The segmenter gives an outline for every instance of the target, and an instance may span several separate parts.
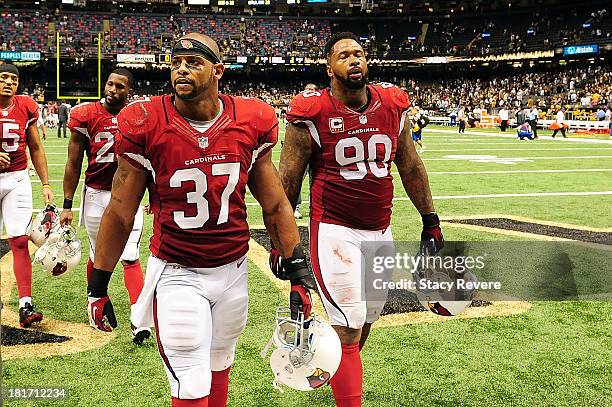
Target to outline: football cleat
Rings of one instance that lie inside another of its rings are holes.
[[[26,303],[25,306],[20,308],[19,311],[20,326],[23,328],[30,328],[33,323],[37,323],[43,320],[43,316],[42,312],[36,311],[31,303]]]
[[[77,236],[76,228],[67,225],[57,229],[50,234],[46,241],[36,252],[34,258],[34,263],[40,263],[43,269],[54,276],[59,276],[75,268],[79,265],[81,257],[81,243]]]
[[[146,327],[138,328],[131,324],[132,338],[133,343],[137,345],[141,345],[143,344],[145,340],[149,339],[151,336],[151,332],[150,328]]]
[[[282,385],[301,391],[310,391],[319,388],[328,383],[338,369],[342,353],[340,340],[337,334],[330,324],[323,320],[312,312],[309,319],[304,319],[304,314],[300,312],[297,320],[292,319],[289,307],[277,307],[276,325],[272,337],[260,354],[265,359],[271,347],[275,347],[270,357],[270,365],[274,375],[273,386],[282,392]]]

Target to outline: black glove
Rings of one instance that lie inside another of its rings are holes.
[[[421,235],[421,243],[420,247],[422,255],[436,255],[444,246],[444,238],[441,231],[439,216],[434,212],[434,213],[427,214],[422,216],[423,228]]]
[[[88,285],[88,306],[87,310],[90,326],[101,331],[109,332],[118,326],[112,303],[108,295],[108,286],[112,273],[93,267],[91,279]]]
[[[299,245],[294,248],[292,256],[287,258],[282,258],[278,250],[272,247],[269,260],[270,267],[274,275],[281,280],[290,280],[293,285],[298,284],[310,289],[316,289],[316,283],[311,270],[308,266],[305,255],[300,245]]]

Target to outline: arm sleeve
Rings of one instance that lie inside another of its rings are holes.
[[[118,121],[119,135],[115,141],[115,146],[117,154],[128,161],[132,165],[143,170],[150,171],[150,165],[147,165],[148,161],[145,150],[146,142],[146,138],[150,124],[151,116],[144,102],[137,102],[124,108],[118,115]]]
[[[85,105],[75,107],[71,116],[68,124],[68,128],[72,131],[80,133],[84,136],[88,136],[87,123],[87,109]]]
[[[37,121],[39,116],[38,109],[38,105],[33,99],[29,98],[28,97],[27,110],[27,114],[28,120],[26,126],[27,127],[29,127],[32,123]]]
[[[317,100],[321,97],[321,93],[316,91],[314,92],[308,92],[307,91],[299,94],[294,97],[289,106],[286,117],[288,122],[293,124],[308,121],[315,122],[318,114],[319,106]]]
[[[260,122],[258,128],[262,129],[258,136],[258,146],[255,152],[255,160],[264,155],[275,146],[278,140],[278,121],[274,110],[271,106],[264,104],[260,111],[259,122]]]

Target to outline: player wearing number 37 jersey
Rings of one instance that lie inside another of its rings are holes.
[[[117,117],[121,138],[118,147],[119,165],[113,184],[111,201],[103,218],[97,243],[93,277],[89,287],[90,316],[101,329],[105,328],[105,318],[112,324],[112,306],[107,293],[108,280],[128,235],[138,203],[147,188],[154,219],[145,286],[132,312],[132,322],[139,326],[155,325],[159,349],[170,385],[173,406],[225,406],[228,395],[229,370],[233,363],[237,339],[246,325],[248,300],[246,255],[249,241],[245,195],[247,185],[262,207],[264,221],[273,242],[285,259],[299,257],[299,236],[291,208],[271,159],[271,150],[277,141],[278,123],[272,107],[257,99],[236,98],[218,93],[218,82],[225,71],[216,43],[204,35],[191,33],[176,41],[172,51],[171,80],[175,93],[128,105]],[[302,265],[292,284],[300,284],[300,278],[309,275],[303,254],[290,264]],[[303,313],[309,304],[303,301],[301,306]]]
[[[362,294],[372,292],[362,274],[363,242],[378,242],[377,255],[393,256],[394,250],[390,225],[394,188],[390,163],[395,162],[403,185],[412,202],[423,218],[424,228],[421,238],[437,250],[443,245],[438,218],[435,214],[426,172],[410,138],[407,111],[411,104],[406,93],[392,84],[368,84],[366,55],[356,36],[351,33],[337,33],[326,44],[327,73],[331,80],[331,88],[315,92],[307,90],[293,99],[287,114],[288,125],[280,162],[280,176],[290,202],[294,205],[300,190],[304,170],[309,164],[313,175],[311,195],[310,251],[313,270],[321,297],[331,322],[342,342],[342,357],[338,370],[330,381],[337,407],[356,407],[361,405],[363,372],[360,356],[371,326],[380,316],[387,292],[378,292],[374,299]]]

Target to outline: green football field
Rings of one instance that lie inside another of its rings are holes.
[[[442,321],[374,329],[362,354],[365,374],[364,406],[611,406],[612,398],[612,302],[586,302],[534,302],[527,312],[512,316]],[[523,141],[491,135],[487,130],[475,130],[459,136],[452,128],[429,126],[424,131],[425,152],[421,155],[426,165],[437,211],[443,218],[495,214],[594,228],[612,228],[612,144],[550,139],[546,130],[538,141]],[[3,387],[66,387],[69,392],[68,400],[44,402],[6,402],[16,406],[169,406],[168,385],[154,340],[139,348],[131,343],[128,296],[119,270],[112,280],[110,292],[120,324],[117,337],[107,345],[95,350],[44,358],[27,357],[3,361]],[[287,301],[269,279],[250,260],[249,265],[250,308],[248,325],[238,344],[236,362],[231,373],[229,406],[333,406],[330,387],[308,393],[288,390],[281,394],[271,387],[272,374],[267,362],[258,355],[272,332],[275,308]],[[56,279],[34,266],[34,301],[47,318],[84,324],[86,330],[85,266],[87,255],[87,238],[83,227],[79,232],[84,245],[81,269]],[[392,227],[396,240],[417,240],[421,229],[419,216],[406,197],[397,176]],[[48,156],[50,177],[59,207],[62,201],[61,185],[66,157],[67,138],[58,139],[52,130],[44,144]],[[507,240],[520,238],[489,231],[478,231],[458,226],[444,226],[445,240]],[[152,217],[146,217],[140,261],[146,265]],[[250,224],[262,225],[261,214],[252,195],[247,196]],[[39,181],[32,177],[36,208],[42,208]],[[6,307],[17,309],[17,294],[15,289]],[[274,161],[280,158],[280,146],[276,146]],[[610,267],[592,273],[612,273]]]

